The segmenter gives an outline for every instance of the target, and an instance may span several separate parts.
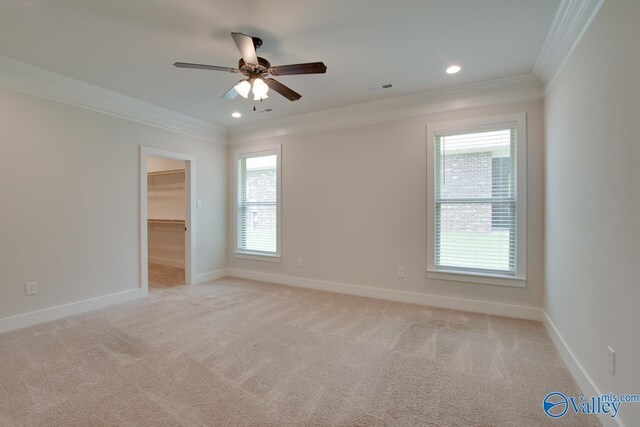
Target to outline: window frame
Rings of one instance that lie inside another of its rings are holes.
[[[526,112],[507,115],[438,123],[431,123],[427,125],[427,277],[429,278],[481,284],[520,287],[526,287],[527,211],[527,137]],[[436,161],[435,142],[436,136],[443,136],[455,134],[503,129],[509,127],[515,127],[516,133],[515,149],[516,203],[516,275],[505,275],[490,273],[437,268],[435,260],[436,248],[436,205],[435,200],[436,170]]]
[[[281,262],[281,193],[282,181],[281,166],[282,162],[281,149],[281,144],[270,145],[240,149],[234,151],[233,179],[234,197],[234,250],[233,254],[235,258],[272,262]],[[240,214],[238,207],[240,195],[240,171],[238,167],[239,160],[242,158],[267,156],[276,154],[276,253],[271,253],[267,252],[246,250],[239,248]]]

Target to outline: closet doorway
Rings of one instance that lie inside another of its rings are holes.
[[[194,180],[194,156],[146,147],[141,147],[141,173],[140,177],[141,215],[141,285],[144,290],[191,284],[193,280],[194,238]]]

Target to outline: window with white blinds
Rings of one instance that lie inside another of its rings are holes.
[[[278,235],[279,217],[279,149],[242,153],[237,154],[237,195],[236,218],[236,253],[258,255],[279,256],[279,240]]]
[[[484,124],[476,128],[466,127],[460,130],[450,129],[432,132],[433,175],[430,208],[432,216],[433,237],[430,242],[432,249],[430,270],[505,277],[523,277],[523,257],[519,257],[520,245],[519,215],[524,212],[519,207],[520,199],[518,192],[525,187],[518,184],[518,122],[492,125]]]

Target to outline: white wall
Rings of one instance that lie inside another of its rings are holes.
[[[543,113],[541,100],[519,104],[502,105],[408,118],[385,123],[272,138],[231,146],[229,152],[229,164],[234,165],[233,149],[253,145],[282,143],[282,264],[231,258],[229,264],[232,269],[256,271],[393,290],[540,308],[542,299],[543,200]],[[427,254],[426,183],[427,170],[426,149],[426,128],[428,123],[508,114],[526,111],[528,119],[528,282],[526,288],[518,288],[426,279]],[[233,184],[230,178],[229,229],[233,231]],[[406,278],[396,278],[398,266],[406,268]],[[230,230],[229,254],[233,253],[233,235]],[[297,257],[303,257],[304,267],[297,267]]]
[[[196,275],[225,268],[227,147],[196,138],[33,96],[0,88],[0,121],[2,154],[0,158],[0,280],[0,318],[140,287],[139,192],[140,144],[196,155],[196,196],[204,202],[196,214],[198,234],[197,241]],[[25,297],[24,286],[25,281],[38,281],[38,295]]]
[[[550,89],[545,101],[546,143],[546,289],[544,304],[547,314],[577,359],[600,392],[640,393],[640,332],[640,179],[640,79],[640,2],[633,0],[606,1],[588,29],[579,45]],[[628,427],[640,425],[640,404],[628,404],[622,407],[620,417]],[[615,349],[617,357],[617,371],[614,377],[607,370],[607,345]]]

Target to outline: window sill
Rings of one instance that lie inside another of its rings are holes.
[[[280,255],[272,255],[260,253],[242,252],[234,252],[234,258],[244,259],[251,260],[267,262],[280,263],[281,259]]]
[[[492,275],[487,275],[475,273],[471,273],[448,270],[427,270],[427,277],[429,278],[454,281],[480,284],[504,286],[524,288],[527,282],[526,278],[510,276]]]

